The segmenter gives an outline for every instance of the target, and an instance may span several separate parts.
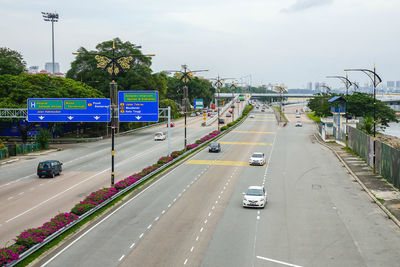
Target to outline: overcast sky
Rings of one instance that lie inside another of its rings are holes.
[[[334,88],[341,83],[324,77],[328,75],[345,75],[343,68],[372,68],[375,62],[378,74],[385,80],[400,80],[400,0],[394,0],[196,0],[154,0],[148,1],[124,0],[70,1],[48,0],[0,0],[0,46],[19,51],[23,55],[28,66],[37,65],[43,70],[45,62],[51,62],[51,23],[43,21],[41,11],[58,12],[61,19],[55,25],[55,60],[60,63],[61,71],[66,73],[75,57],[71,54],[82,46],[88,49],[94,49],[96,44],[116,37],[142,46],[143,53],[155,53],[152,68],[154,72],[169,69],[179,69],[182,64],[187,64],[191,70],[207,69],[211,71],[202,75],[209,78],[216,76],[238,78],[251,74],[253,85],[272,83],[285,83],[291,88],[304,88],[307,82],[326,82]],[[350,80],[362,83],[369,82],[367,75],[360,73],[350,73]]]

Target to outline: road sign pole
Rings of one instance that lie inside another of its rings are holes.
[[[171,108],[172,107],[168,106],[168,156],[171,156],[171,135],[170,131],[171,115]]]

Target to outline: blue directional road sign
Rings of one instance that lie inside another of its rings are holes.
[[[110,99],[78,98],[57,99],[53,98],[54,99],[27,99],[27,106],[28,114],[27,118],[29,122],[108,122],[111,120],[110,103]]]
[[[119,91],[118,97],[119,105],[118,107],[119,111],[119,121],[124,122],[135,122],[139,121],[148,122],[157,122],[159,119],[159,106],[158,91]]]

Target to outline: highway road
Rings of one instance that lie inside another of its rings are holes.
[[[34,154],[20,157],[20,161],[0,166],[0,246],[12,245],[12,239],[24,229],[41,226],[45,222],[58,213],[68,211],[86,196],[92,192],[110,185],[110,177],[111,159],[110,155],[111,145],[110,139],[95,142],[66,145],[63,150],[44,155]],[[168,140],[154,142],[154,133],[160,131],[167,133],[166,123],[162,125],[146,129],[129,135],[116,137],[115,158],[116,182],[155,163],[161,157],[168,154]],[[48,159],[57,159],[64,163],[62,174],[52,179],[38,178],[35,172],[38,162]],[[216,123],[206,127],[202,127],[202,116],[188,118],[187,127],[188,145],[212,131],[217,129]],[[171,128],[171,145],[172,151],[182,149],[184,140],[184,123],[182,118],[175,122],[175,127]],[[220,116],[225,118],[225,113]]]
[[[315,141],[313,135],[315,127],[309,122],[305,122],[303,128],[295,128],[293,122],[284,127],[278,127],[271,111],[265,113],[255,112],[255,118],[249,118],[236,129],[220,139],[222,146],[222,153],[210,153],[206,150],[201,151],[114,210],[90,225],[79,234],[42,259],[36,266],[281,266],[396,266],[400,260],[400,231],[369,198],[352,179],[333,154]],[[242,204],[242,194],[249,185],[263,185],[267,188],[268,203],[265,209],[243,209]],[[267,166],[248,166],[248,158],[254,151],[266,153]]]

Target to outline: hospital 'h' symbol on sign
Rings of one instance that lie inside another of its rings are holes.
[[[31,108],[35,108],[35,102],[33,101],[30,102]]]

